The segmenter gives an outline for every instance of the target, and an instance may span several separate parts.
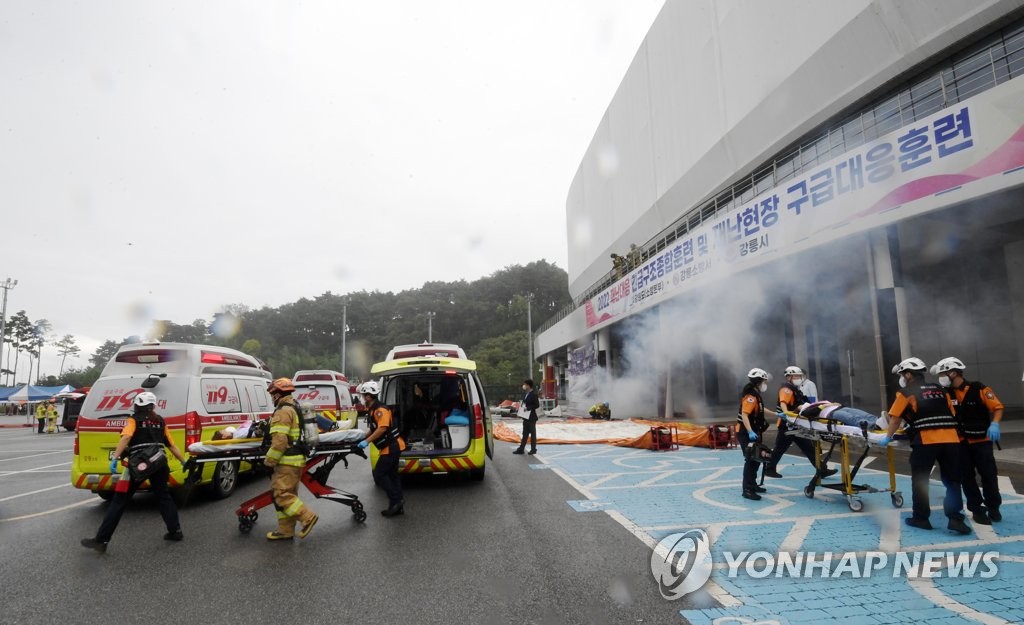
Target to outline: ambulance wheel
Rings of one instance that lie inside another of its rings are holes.
[[[808,498],[813,499],[814,497],[814,489],[810,486],[805,486],[803,490],[804,495]]]
[[[471,480],[476,481],[482,481],[485,476],[485,467],[478,467],[480,468],[470,469],[470,476]]]
[[[850,510],[854,512],[860,512],[863,508],[863,503],[861,499],[853,497],[850,497],[848,502]]]
[[[894,507],[898,508],[902,508],[904,504],[904,500],[902,494],[898,492],[891,494],[891,500]]]
[[[97,491],[97,495],[104,501],[110,501],[113,497],[113,491]]]
[[[226,498],[232,494],[238,482],[239,471],[237,461],[226,461],[217,463],[215,468],[211,485],[211,490],[215,498],[220,499]]]

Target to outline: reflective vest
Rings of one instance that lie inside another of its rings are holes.
[[[132,417],[135,421],[135,430],[129,442],[129,450],[135,447],[157,445],[162,446],[166,444],[165,424],[162,418],[158,415],[154,414],[143,416],[134,413]]]
[[[967,388],[963,399],[957,402],[955,392],[951,387],[948,391],[956,407],[956,419],[964,436],[971,439],[983,439],[987,437],[987,430],[992,419],[987,406],[982,401],[981,392],[985,387],[984,383],[977,382],[966,382]]]
[[[765,420],[763,400],[757,390],[751,388],[741,396],[741,402],[737,419],[739,421],[741,428],[744,428],[742,416],[743,412],[743,399],[747,396],[753,396],[757,402],[755,408],[748,416],[752,427],[754,431],[759,433],[767,430],[767,424]]]
[[[908,388],[897,392],[907,397],[907,390],[915,397],[916,405],[916,411],[908,402],[908,412],[902,416],[907,422],[915,433],[925,430],[934,429],[957,429],[956,419],[950,413],[946,392],[940,385],[932,383],[921,383],[912,391]]]
[[[394,417],[391,414],[391,426],[383,435],[372,443],[380,450],[388,448],[393,444],[397,445],[401,433],[396,425]],[[382,412],[388,409],[375,405],[369,413],[367,419],[370,433],[374,431],[378,428],[378,422]]]
[[[797,407],[809,402],[808,398],[804,394],[801,389],[787,380],[783,384],[782,386],[791,390],[794,395],[794,404],[789,406],[790,411],[795,411]],[[778,406],[781,410],[781,405]]]

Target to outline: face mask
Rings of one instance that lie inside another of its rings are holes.
[[[951,381],[949,377],[947,376],[939,376],[938,380],[939,384],[943,387],[950,387],[951,385]]]
[[[768,386],[766,382],[762,382],[759,387],[759,391],[763,393],[764,392],[768,391]]]
[[[905,378],[901,376],[899,379],[899,386],[902,388],[906,388],[907,384],[907,382]]]
[[[797,377],[792,379],[791,383],[795,386],[799,387],[803,384],[804,380],[802,377]]]

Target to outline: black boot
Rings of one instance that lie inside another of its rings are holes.
[[[745,490],[741,493],[743,497],[750,500],[760,500],[761,496],[753,490]]]
[[[388,509],[381,511],[381,514],[386,517],[393,517],[399,515],[404,514],[404,500],[396,504],[392,504]]]

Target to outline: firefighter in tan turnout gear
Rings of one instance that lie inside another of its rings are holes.
[[[271,441],[264,464],[274,469],[271,484],[278,521],[278,528],[267,534],[267,540],[291,540],[295,534],[296,521],[301,524],[298,536],[305,539],[319,518],[296,496],[306,458],[298,444],[300,440],[300,420],[291,394],[295,388],[290,378],[278,378],[269,384],[268,391],[274,401],[275,409],[270,422],[269,433]]]

